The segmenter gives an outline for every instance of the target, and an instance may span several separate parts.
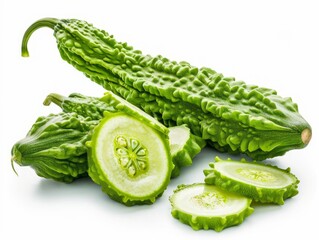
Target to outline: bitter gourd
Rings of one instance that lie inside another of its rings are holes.
[[[205,230],[212,229],[219,232],[223,230],[224,228],[240,224],[248,216],[253,212],[253,208],[250,207],[251,199],[245,197],[237,194],[225,191],[215,186],[202,183],[195,183],[197,184],[185,185],[179,185],[172,195],[169,199],[171,203],[172,207],[171,213],[173,217],[186,224],[191,226],[194,230],[205,229]]]
[[[297,105],[289,98],[281,98],[275,90],[266,88],[248,85],[241,81],[236,81],[232,78],[225,77],[221,74],[209,68],[197,68],[186,62],[171,61],[161,56],[152,57],[134,49],[126,43],[117,42],[112,36],[103,30],[98,29],[84,21],[73,19],[65,19],[45,18],[37,21],[28,28],[23,38],[22,45],[22,56],[29,56],[27,44],[32,32],[41,27],[49,27],[53,29],[62,58],[84,73],[88,77],[105,88],[115,92],[153,116],[167,124],[174,125],[186,124],[195,134],[210,142],[216,149],[232,152],[241,152],[257,160],[261,160],[281,155],[290,150],[306,147],[311,138],[311,127],[299,113]],[[131,95],[137,96],[138,92],[139,101],[135,100]]]
[[[86,96],[78,93],[72,93],[67,97],[54,93],[49,94],[43,104],[48,105],[52,102],[58,105],[65,112],[74,112],[93,119],[100,120],[105,116],[103,114],[105,111],[110,112],[116,112],[120,111],[118,107],[119,105],[123,112],[123,106],[128,106],[124,111],[129,113],[128,111],[132,106],[130,103],[116,96],[110,92],[106,92],[104,97],[100,98]],[[207,142],[201,138],[190,133],[190,129],[184,125],[180,125],[182,126],[168,127],[169,135],[170,149],[174,166],[171,176],[175,177],[179,176],[181,167],[191,166],[192,160],[205,146]]]
[[[168,137],[168,131],[163,132],[158,129],[161,129],[161,124],[154,119],[150,123],[149,118],[142,119],[143,114],[139,114],[131,115],[124,112],[110,113],[106,112],[105,116],[93,132],[92,140],[87,143],[89,150],[89,167],[88,172],[93,181],[100,185],[105,193],[112,199],[128,206],[139,204],[150,204],[154,203],[156,199],[162,195],[169,182],[173,165],[171,158]],[[153,127],[158,124],[158,127]]]
[[[210,163],[210,169],[204,170],[205,176],[206,176],[205,181],[208,184],[213,184],[225,190],[239,194],[241,194],[258,202],[269,203],[284,204],[285,199],[295,196],[298,192],[297,188],[299,181],[296,176],[291,173],[289,168],[285,170],[271,165],[267,165],[260,163],[252,162],[248,162],[243,159],[240,161],[235,161],[230,159],[223,160],[216,156],[215,162]]]
[[[98,121],[89,119],[75,113],[60,113],[58,114],[52,114],[38,118],[29,131],[26,137],[15,143],[12,149],[12,160],[21,166],[29,166],[33,168],[38,176],[63,182],[71,182],[76,179],[87,175],[87,148],[85,144],[91,138],[90,135],[91,130],[97,125]]]

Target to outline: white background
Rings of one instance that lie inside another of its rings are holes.
[[[0,45],[1,49],[0,80],[0,122],[0,239],[63,239],[104,239],[112,237],[118,239],[287,239],[293,237],[318,236],[317,218],[319,213],[318,195],[319,181],[318,128],[318,102],[319,36],[319,8],[314,1],[246,1],[204,1],[200,0],[186,1],[163,0],[159,1],[94,1],[75,0],[35,1],[2,0],[0,8],[1,14]],[[39,178],[30,168],[15,166],[19,176],[15,175],[10,166],[10,151],[13,144],[25,135],[37,117],[60,111],[55,106],[46,107],[41,104],[48,93],[55,92],[65,95],[76,92],[94,96],[101,96],[104,90],[61,59],[51,29],[46,28],[40,29],[33,34],[29,42],[30,58],[22,58],[20,54],[21,40],[25,30],[35,21],[44,17],[83,19],[113,34],[117,40],[126,42],[147,54],[160,54],[176,61],[185,60],[198,67],[206,66],[221,72],[226,76],[233,76],[248,83],[276,89],[281,96],[290,97],[298,104],[300,112],[313,128],[313,138],[307,148],[293,151],[269,161],[283,168],[290,167],[300,180],[299,194],[281,206],[268,205],[256,206],[254,213],[239,226],[230,228],[218,233],[211,231],[194,231],[171,217],[168,198],[178,184],[204,181],[202,171],[218,152],[207,148],[194,159],[195,164],[184,171],[180,177],[172,181],[162,197],[152,206],[126,207],[110,200],[90,179],[83,179],[68,185]]]

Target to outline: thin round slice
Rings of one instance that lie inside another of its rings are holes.
[[[108,194],[113,199],[126,205],[145,204],[153,203],[163,192],[169,183],[172,166],[169,147],[168,136],[128,114],[119,112],[121,113],[108,113],[93,132],[92,139],[88,144],[89,148],[89,175],[94,181],[102,186],[102,190]]]
[[[196,136],[191,133],[189,128],[184,125],[169,127],[169,139],[171,150],[172,159],[175,166],[172,172],[172,177],[177,177],[180,173],[180,168],[192,165],[192,161],[195,156],[205,147],[206,141],[200,137]]]
[[[246,197],[225,191],[215,186],[202,183],[195,183],[197,184],[185,185],[181,185],[175,190],[173,195],[169,198],[172,206],[171,215],[183,223],[191,226],[194,230],[205,229],[205,230],[212,229],[219,232],[223,230],[224,228],[240,224],[248,216],[253,212],[253,208],[250,207],[251,199],[246,198]]]
[[[213,184],[225,190],[243,195],[252,199],[258,202],[269,203],[284,204],[285,199],[295,196],[298,192],[297,188],[299,181],[296,176],[290,173],[290,169],[281,169],[275,166],[262,164],[263,163],[249,162],[243,159],[240,161],[235,161],[230,159],[222,160],[216,156],[215,162],[210,164],[211,169],[204,170],[205,177],[205,182],[208,184]]]

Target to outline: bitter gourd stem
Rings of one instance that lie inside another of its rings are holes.
[[[65,98],[64,96],[54,93],[52,93],[48,95],[44,101],[43,104],[46,106],[50,105],[51,102],[55,103],[57,106],[61,107],[61,105]]]
[[[40,28],[44,27],[48,27],[52,29],[54,29],[55,25],[59,22],[59,20],[55,18],[45,18],[41,19],[32,24],[26,31],[23,37],[22,42],[22,51],[21,53],[23,57],[28,57],[29,55],[28,49],[27,47],[28,41],[34,31]]]

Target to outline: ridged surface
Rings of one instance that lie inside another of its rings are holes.
[[[283,204],[285,199],[292,197],[298,194],[298,190],[297,190],[299,181],[296,176],[290,173],[290,169],[281,169],[275,166],[258,163],[253,162],[253,163],[245,161],[244,159],[240,162],[229,159],[223,160],[216,156],[215,162],[208,165],[212,168],[204,170],[205,178],[205,183],[215,185],[225,190],[239,194],[241,194],[257,202]],[[229,164],[233,163],[242,165],[235,165],[238,167],[235,172],[241,171],[245,171],[243,180],[241,181],[236,178],[231,176],[231,173],[227,173],[225,169],[223,171],[219,171],[214,167],[216,163],[221,164],[225,163]],[[282,186],[278,186],[277,182],[288,178],[292,182],[289,184],[285,184]],[[267,178],[272,181],[266,186],[262,186],[258,183],[262,182],[267,182]],[[272,174],[273,169],[281,174],[280,178]],[[258,170],[258,166],[260,166],[260,171]],[[268,168],[268,171],[264,168]]]
[[[26,137],[17,142],[12,149],[12,159],[21,166],[31,166],[39,176],[46,178],[64,182],[71,182],[77,178],[87,175],[87,149],[85,142],[90,139],[90,131],[99,122],[85,118],[75,113],[60,113],[58,114],[51,114],[47,116],[38,118],[28,133]]]
[[[56,93],[50,93],[44,101],[44,105],[48,105],[52,102],[59,106],[65,112],[74,112],[85,117],[91,118],[93,120],[101,120],[103,117],[105,111],[112,112],[118,111],[111,105],[107,104],[104,102],[99,100],[99,98],[95,97],[86,96],[82,94],[78,93],[73,93],[66,97]]]

